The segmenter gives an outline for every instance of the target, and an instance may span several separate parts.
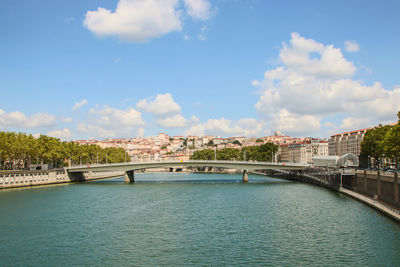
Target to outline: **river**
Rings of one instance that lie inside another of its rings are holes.
[[[124,184],[122,178],[74,184],[0,191],[0,266],[200,266],[386,266],[400,266],[400,225],[367,206],[348,197],[316,186],[255,175],[249,175],[250,182],[246,184],[241,183],[241,175],[224,174],[168,173],[135,173],[135,184]]]

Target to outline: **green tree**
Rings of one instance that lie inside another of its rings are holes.
[[[190,159],[195,160],[214,160],[215,153],[213,149],[206,149],[202,150],[199,150],[194,152]]]
[[[361,153],[359,154],[365,158],[369,156],[373,157],[377,160],[379,160],[385,152],[384,140],[386,133],[390,130],[391,126],[385,126],[379,125],[378,127],[368,130],[365,135],[362,142],[361,143]]]
[[[383,141],[384,151],[386,152],[386,156],[387,156],[393,159],[396,165],[396,169],[400,168],[399,167],[400,153],[400,110],[397,114],[398,118],[398,123],[390,128],[386,133]]]

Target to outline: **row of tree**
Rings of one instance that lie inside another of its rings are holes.
[[[369,130],[366,133],[361,144],[361,155],[360,153],[361,160],[365,165],[369,164],[371,157],[375,159],[377,163],[378,167],[381,167],[381,162],[383,158],[390,159],[396,166],[396,168],[399,168],[400,154],[400,110],[397,115],[398,117],[398,123],[394,125],[379,126]]]
[[[261,161],[273,161],[273,155],[278,151],[278,146],[272,143],[268,143],[258,146],[254,146],[242,147],[241,149],[233,148],[224,148],[217,150],[209,149],[199,150],[194,152],[190,159],[193,160],[214,160],[215,158],[218,160],[243,160],[250,161],[248,160]]]
[[[124,162],[125,160],[130,161],[129,157],[122,148],[107,148],[103,149],[99,146],[95,145],[81,145],[74,142],[62,142],[57,138],[41,135],[37,138],[24,133],[4,132],[0,132],[0,169],[23,169],[27,168],[32,164],[51,164],[55,167],[60,167],[77,164],[109,163]]]

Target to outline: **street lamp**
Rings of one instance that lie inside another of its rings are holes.
[[[369,154],[368,159],[368,169],[370,169],[370,158],[371,158]]]

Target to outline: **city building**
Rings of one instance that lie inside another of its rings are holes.
[[[359,156],[361,152],[361,143],[367,131],[373,127],[341,133],[332,135],[328,141],[329,155],[334,155],[341,156],[348,153],[351,153],[357,156]]]

